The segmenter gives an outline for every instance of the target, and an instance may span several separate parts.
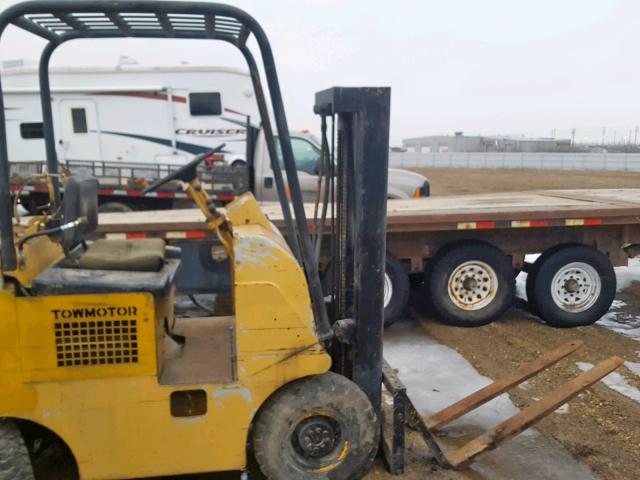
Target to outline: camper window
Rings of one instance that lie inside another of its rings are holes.
[[[82,108],[72,108],[71,111],[72,120],[73,132],[78,134],[88,133],[88,128],[86,114],[86,109]]]
[[[24,139],[40,139],[44,138],[43,125],[42,121],[35,123],[21,123],[20,126],[21,137]]]
[[[194,116],[204,116],[219,115],[222,113],[221,100],[221,95],[217,92],[205,92],[203,93],[190,93],[189,96],[190,113]]]

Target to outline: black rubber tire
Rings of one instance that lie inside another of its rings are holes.
[[[455,242],[441,249],[428,264],[425,275],[425,285],[427,300],[437,318],[445,324],[462,327],[476,327],[488,324],[502,315],[513,304],[515,293],[515,280],[511,260],[498,248],[488,243],[476,240]],[[451,299],[449,293],[449,278],[459,266],[467,261],[480,261],[488,265],[495,273],[498,283],[496,294],[491,302],[478,310],[466,310],[455,304]]]
[[[239,160],[234,160],[231,164],[231,166],[237,168],[246,167],[246,162],[243,160],[237,159]]]
[[[575,246],[580,246],[583,244],[575,243],[565,243],[549,248],[542,253],[530,267],[526,279],[526,287],[527,303],[530,309],[533,313],[537,313],[533,290],[536,277],[541,265],[552,255],[556,252],[564,248]]]
[[[340,375],[330,372],[325,374],[301,379],[285,386],[268,399],[259,412],[252,431],[252,447],[255,458],[263,474],[270,480],[348,480],[361,478],[369,470],[377,452],[380,431],[378,419],[366,395],[352,382]],[[316,458],[305,456],[295,444],[295,433],[300,423],[316,416],[328,418],[337,425],[335,445],[327,455]]]
[[[384,327],[387,328],[401,318],[405,311],[409,302],[410,286],[409,275],[404,265],[399,261],[388,254],[385,260],[385,272],[392,284],[393,294],[389,302],[385,307],[384,312]],[[323,288],[326,293],[331,291],[330,284],[333,280],[333,270],[330,264],[323,274]]]
[[[35,480],[29,452],[27,448],[21,433],[13,421],[4,419],[0,419],[0,480]]]
[[[107,202],[100,205],[98,209],[98,213],[128,213],[133,211],[132,207],[124,203],[120,202]]]
[[[537,315],[548,324],[555,327],[564,328],[591,325],[602,317],[609,309],[615,297],[616,291],[616,280],[614,268],[606,255],[591,247],[579,244],[571,244],[558,248],[546,255],[539,257],[540,263],[529,288]],[[594,304],[586,310],[581,312],[569,312],[559,307],[553,300],[550,287],[554,276],[561,268],[573,262],[581,262],[589,265],[596,270],[600,278],[601,286],[600,295]]]
[[[408,304],[410,291],[410,285],[408,273],[404,265],[399,261],[387,254],[385,261],[385,274],[390,279],[392,287],[392,295],[384,310],[384,327],[387,328],[403,316]]]

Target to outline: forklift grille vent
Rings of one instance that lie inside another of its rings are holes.
[[[60,322],[55,324],[55,338],[56,344],[57,366],[64,367],[91,366],[138,363],[137,320],[111,320],[104,321]]]

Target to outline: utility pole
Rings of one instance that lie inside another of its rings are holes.
[[[602,141],[601,143],[603,147],[605,145],[606,133],[606,127],[603,127],[602,132]]]
[[[571,133],[572,137],[571,138],[571,143],[572,147],[575,146],[575,137],[576,131],[575,127],[573,127]]]
[[[636,126],[635,129],[634,141],[634,145],[637,145],[638,143],[638,135],[640,127],[638,126]]]

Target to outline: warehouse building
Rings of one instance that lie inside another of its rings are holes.
[[[502,136],[466,136],[461,132],[457,132],[453,135],[431,136],[403,139],[403,148],[407,150],[426,153],[431,152],[441,153],[458,152],[570,152],[572,147],[570,139],[516,137]]]

